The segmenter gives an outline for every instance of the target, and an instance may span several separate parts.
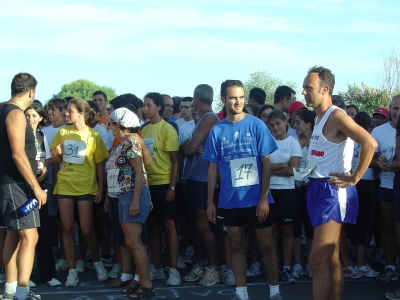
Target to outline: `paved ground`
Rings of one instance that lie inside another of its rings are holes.
[[[50,287],[46,285],[38,284],[37,287],[32,289],[36,293],[40,294],[43,300],[81,300],[108,299],[106,300],[128,299],[128,295],[122,293],[122,289],[114,289],[108,288],[108,284],[113,280],[103,283],[96,282],[96,275],[94,270],[88,270],[79,276],[80,280],[79,286],[75,288],[57,287]],[[154,282],[156,289],[156,296],[151,299],[174,299],[176,298],[194,300],[233,299],[235,292],[234,287],[228,287],[222,284],[218,284],[211,287],[202,287],[198,286],[194,283],[188,283],[182,282],[181,286],[173,287],[165,287],[165,281],[160,280]],[[344,297],[345,300],[379,300],[384,299],[385,292],[394,290],[400,286],[400,281],[395,281],[387,283],[379,283],[372,279],[362,278],[364,279],[346,279]],[[311,299],[311,280],[305,277],[301,277],[296,284],[290,284],[280,283],[280,289],[283,294],[283,299],[290,299],[307,300]],[[256,280],[248,285],[249,295],[252,300],[265,299],[269,299],[269,289],[265,277]],[[64,283],[68,272],[57,272],[58,279]],[[32,274],[32,280],[39,284],[38,274]],[[181,271],[181,275],[188,274],[188,270]]]

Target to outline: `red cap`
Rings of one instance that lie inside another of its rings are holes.
[[[380,107],[376,109],[372,115],[376,114],[380,114],[386,116],[384,117],[389,117],[389,113],[388,109],[387,109],[383,107]]]
[[[289,114],[295,112],[300,111],[298,110],[302,109],[306,108],[304,104],[302,102],[298,101],[295,101],[291,103],[288,108],[288,112]]]

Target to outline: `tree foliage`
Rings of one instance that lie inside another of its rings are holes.
[[[92,100],[92,94],[96,91],[100,90],[104,92],[109,100],[113,99],[117,96],[113,88],[104,86],[100,86],[88,80],[84,79],[80,79],[63,85],[59,93],[53,95],[53,97],[57,97],[64,98],[69,96],[81,98],[87,100]]]
[[[248,78],[244,83],[245,97],[245,103],[248,103],[248,98],[249,92],[252,88],[257,87],[262,88],[266,93],[266,104],[273,104],[274,96],[275,91],[278,86],[282,85],[286,85],[290,87],[296,91],[297,87],[295,82],[291,81],[284,81],[277,77],[275,77],[266,71],[258,70],[255,72],[250,74]],[[217,111],[221,110],[223,106],[222,102],[220,100],[220,94],[214,98],[214,110]]]
[[[399,51],[393,47],[391,53],[383,58],[383,71],[379,74],[378,78],[380,89],[386,92],[390,98],[396,95],[400,94],[400,51]]]
[[[360,111],[365,111],[371,115],[377,107],[384,107],[389,108],[390,102],[390,97],[387,91],[370,87],[363,83],[361,83],[361,87],[353,83],[347,85],[347,90],[344,92],[338,92],[340,96],[342,96],[346,104],[346,105],[353,104],[357,106]]]

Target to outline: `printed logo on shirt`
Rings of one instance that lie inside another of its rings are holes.
[[[282,153],[288,153],[291,151],[287,148],[284,148],[279,151]]]
[[[323,157],[324,155],[324,151],[322,151],[312,150],[311,153],[312,156]]]
[[[311,140],[318,140],[319,139],[319,135],[312,135],[311,138]]]
[[[234,139],[239,139],[239,132],[235,132],[234,137],[236,138]]]

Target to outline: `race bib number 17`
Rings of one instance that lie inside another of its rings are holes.
[[[231,160],[230,163],[232,187],[237,187],[254,185],[259,184],[259,177],[256,157],[247,157],[245,158]]]

